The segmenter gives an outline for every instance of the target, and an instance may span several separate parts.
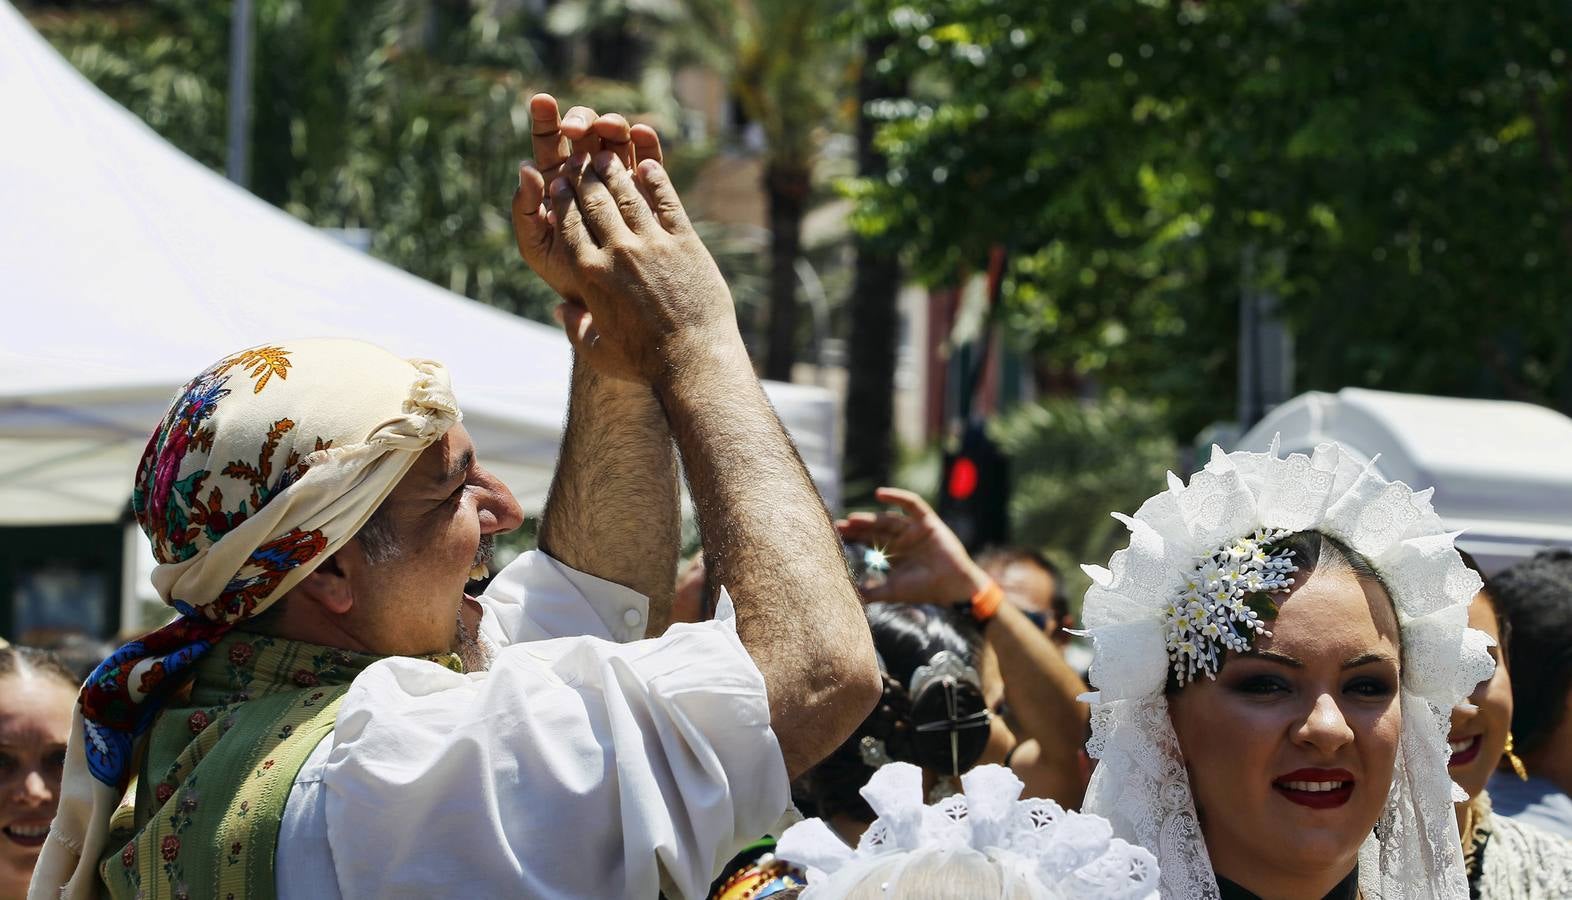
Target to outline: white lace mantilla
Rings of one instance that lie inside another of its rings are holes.
[[[1368,559],[1381,575],[1396,606],[1403,646],[1402,735],[1394,782],[1383,818],[1361,852],[1361,886],[1366,896],[1392,900],[1467,900],[1467,888],[1452,802],[1461,794],[1447,775],[1449,718],[1452,708],[1493,672],[1488,636],[1467,627],[1467,607],[1481,585],[1478,576],[1463,565],[1426,492],[1383,479],[1371,464],[1362,466],[1335,444],[1322,444],[1311,454],[1278,458],[1276,441],[1268,453],[1213,451],[1209,464],[1186,485],[1170,474],[1168,490],[1149,499],[1132,518],[1115,514],[1131,531],[1129,547],[1114,554],[1107,568],[1085,566],[1094,583],[1087,594],[1082,616],[1094,645],[1091,754],[1100,760],[1083,807],[1110,820],[1115,835],[1151,850],[1160,864],[1162,897],[1217,900],[1217,889],[1164,694],[1169,664],[1162,609],[1203,557],[1257,529],[1315,530],[1334,538]]]
[[[937,854],[976,853],[987,857],[1003,870],[1011,886],[1033,900],[1157,900],[1158,870],[1151,852],[1115,837],[1109,823],[1098,816],[1067,811],[1051,800],[1019,798],[1023,784],[1009,769],[995,765],[978,766],[961,776],[964,791],[932,805],[923,804],[922,769],[908,763],[893,763],[878,769],[861,792],[879,817],[864,834],[855,850],[843,842],[821,819],[810,819],[792,826],[780,838],[775,855],[806,868],[809,885],[803,900],[833,900],[847,895],[875,870],[888,897],[914,896],[919,884],[902,884],[901,873],[910,864]]]

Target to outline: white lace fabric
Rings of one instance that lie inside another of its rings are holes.
[[[1322,444],[1311,454],[1278,458],[1276,441],[1267,453],[1213,451],[1211,462],[1186,485],[1170,474],[1169,489],[1148,500],[1132,518],[1115,514],[1131,531],[1130,545],[1114,554],[1107,568],[1085,566],[1093,581],[1082,614],[1094,646],[1091,755],[1099,759],[1083,808],[1109,819],[1115,835],[1149,850],[1158,858],[1162,897],[1216,900],[1218,893],[1164,694],[1169,666],[1162,610],[1201,557],[1258,528],[1324,532],[1368,559],[1383,579],[1396,606],[1403,648],[1402,703],[1403,727],[1394,781],[1382,819],[1360,852],[1360,880],[1365,896],[1393,900],[1466,900],[1468,894],[1452,801],[1460,793],[1447,775],[1449,712],[1494,670],[1486,634],[1467,628],[1467,607],[1481,585],[1477,575],[1465,567],[1429,501],[1431,491],[1415,492],[1402,483],[1385,481],[1371,465],[1361,466],[1335,444]]]
[[[780,837],[775,855],[805,868],[809,884],[803,900],[832,900],[846,896],[876,870],[887,897],[918,896],[903,891],[921,888],[921,883],[902,884],[902,873],[918,862],[945,854],[982,854],[1006,872],[1012,897],[1023,896],[1038,900],[1157,900],[1157,862],[1149,851],[1115,837],[1109,823],[1097,816],[1067,811],[1048,799],[1019,799],[1023,784],[1009,769],[995,765],[978,766],[961,776],[964,791],[932,805],[923,804],[922,769],[908,763],[893,763],[878,769],[861,792],[878,816],[853,850],[819,818],[796,823]]]

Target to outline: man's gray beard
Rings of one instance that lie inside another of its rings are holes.
[[[472,633],[465,627],[462,602],[455,623],[455,651],[459,656],[467,672],[488,671],[494,655],[493,647],[478,632]],[[495,542],[495,535],[483,535],[479,542],[472,566],[489,565],[494,556]]]
[[[466,629],[461,608],[457,616],[455,625],[456,631],[455,651],[458,655],[467,672],[487,671],[492,663],[494,654],[491,644],[480,635],[478,627],[473,633]]]

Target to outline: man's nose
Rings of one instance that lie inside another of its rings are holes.
[[[481,529],[483,534],[507,533],[522,526],[524,515],[521,506],[509,488],[488,471],[482,469],[477,477],[483,492],[479,506],[481,514]]]

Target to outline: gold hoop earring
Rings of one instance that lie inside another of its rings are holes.
[[[1514,739],[1512,734],[1509,730],[1506,740],[1503,755],[1520,780],[1527,781],[1529,777],[1525,766],[1521,759],[1514,752]]]

